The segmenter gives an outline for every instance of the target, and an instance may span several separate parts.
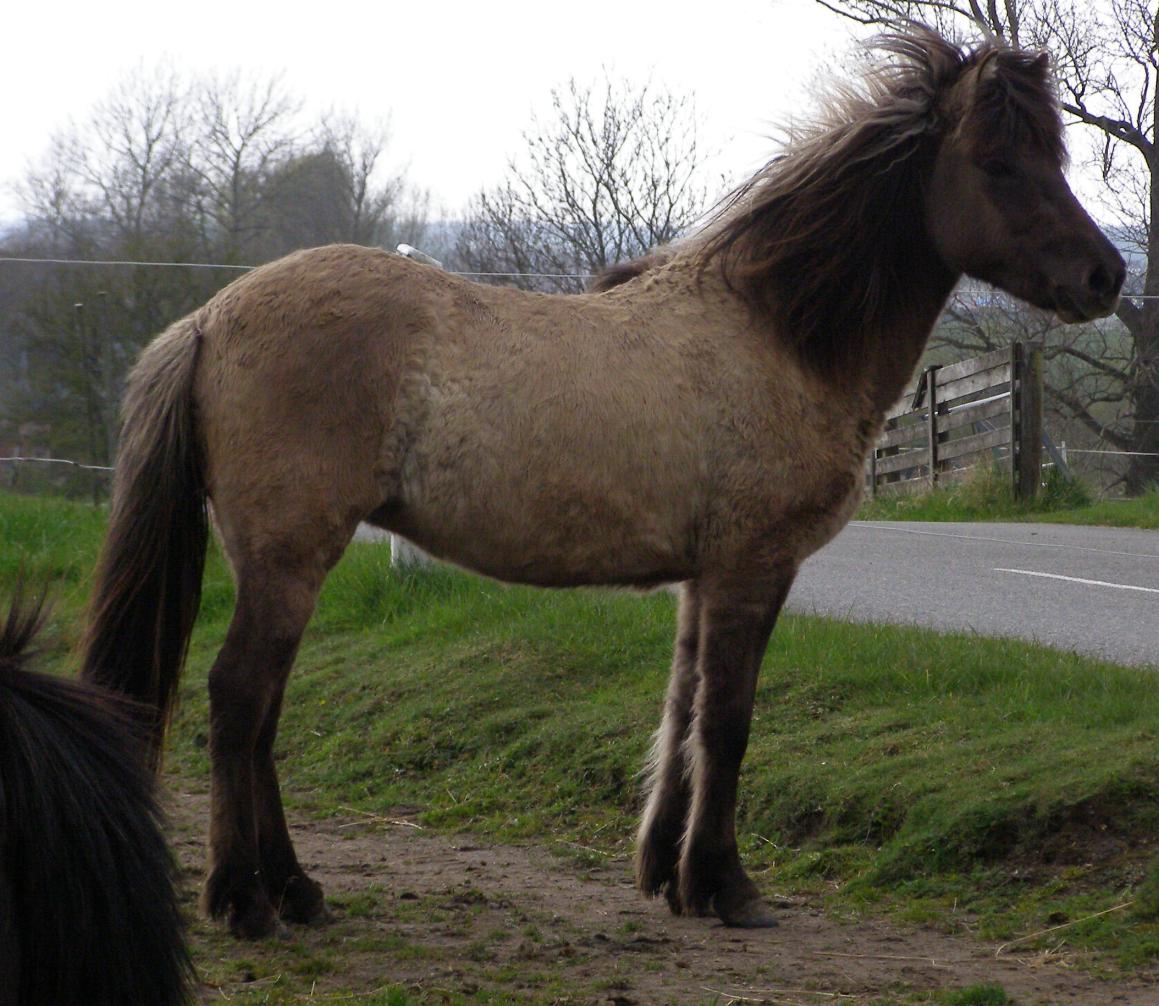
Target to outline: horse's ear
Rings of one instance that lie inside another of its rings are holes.
[[[1045,81],[1051,75],[1051,55],[1045,50],[1041,50],[1035,56],[1030,65],[1031,69],[1040,79]]]
[[[999,72],[998,50],[991,50],[984,55],[979,66],[977,76],[977,80],[980,85],[987,85],[997,80]]]
[[[978,81],[983,85],[993,82],[999,77],[1002,64],[1005,60],[1007,66],[1022,68],[1044,81],[1050,74],[1051,57],[1048,51],[1041,50],[1033,54],[994,50],[985,56],[979,66]]]
[[[983,55],[972,78],[967,78],[966,95],[967,107],[972,107],[983,101],[1003,92],[1005,85],[1002,74],[1002,69],[998,50],[991,50]]]

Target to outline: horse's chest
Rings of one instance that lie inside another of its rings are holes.
[[[794,511],[790,513],[788,523],[797,546],[795,558],[799,563],[826,544],[839,533],[855,512],[860,501],[862,492],[860,473],[858,469],[854,471],[836,472],[816,489],[814,493],[805,497]]]
[[[750,552],[765,553],[798,564],[835,537],[853,515],[860,501],[862,492],[862,464],[852,451],[843,451],[822,461],[803,454],[781,456],[780,463],[767,465],[768,477],[738,511],[747,515],[752,524],[747,528],[739,528],[741,548]]]

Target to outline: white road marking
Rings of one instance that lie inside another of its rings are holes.
[[[873,529],[908,534],[941,537],[970,541],[978,541],[1017,545],[1039,548],[1065,549],[1139,558],[1159,559],[1159,555],[1152,553],[1141,553],[1106,549],[1097,547],[1051,542],[1039,542],[980,535],[936,531],[921,529],[900,527],[864,521],[851,521],[847,526]]]
[[[1065,581],[1088,585],[1159,594],[1159,589],[1153,588],[1098,580],[1075,577],[1030,570],[1003,568],[995,568],[994,572],[1003,572]]]

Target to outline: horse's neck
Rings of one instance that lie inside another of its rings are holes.
[[[929,276],[921,289],[883,325],[880,333],[876,335],[867,375],[867,389],[878,417],[898,401],[906,390],[920,361],[935,324],[959,277],[939,267],[936,275]]]
[[[942,265],[931,249],[915,249],[912,264],[907,274],[905,288],[894,301],[894,308],[876,329],[861,334],[865,341],[860,364],[839,375],[830,375],[837,394],[860,398],[869,414],[859,417],[874,423],[902,396],[920,360],[933,327],[958,278]],[[657,316],[679,301],[686,320],[688,299],[696,301],[714,326],[758,332],[767,327],[764,338],[779,339],[777,318],[769,318],[754,327],[752,311],[728,285],[716,267],[702,268],[695,254],[677,254],[649,274],[646,280],[627,283],[601,296],[621,298]]]
[[[676,330],[690,324],[697,328],[721,331],[751,329],[751,315],[748,307],[728,285],[715,265],[704,268],[695,249],[690,246],[676,251],[661,264],[599,296],[631,304],[635,310],[643,312],[655,321],[671,313]]]

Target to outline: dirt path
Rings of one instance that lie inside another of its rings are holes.
[[[237,960],[288,954],[292,962],[324,957],[327,966],[299,967],[303,998],[329,992],[362,995],[394,984],[470,998],[487,990],[501,990],[534,1003],[654,1004],[728,1003],[726,996],[776,1004],[867,1003],[882,995],[897,996],[982,983],[999,983],[1019,1006],[1046,1004],[1159,1006],[1159,989],[1155,985],[1108,983],[1068,970],[1064,959],[1009,953],[995,957],[995,946],[921,929],[904,931],[882,922],[841,923],[825,917],[816,905],[781,903],[779,928],[762,931],[728,931],[712,920],[674,919],[661,902],[645,902],[631,888],[629,863],[612,860],[590,869],[535,847],[491,846],[468,839],[432,835],[401,816],[392,819],[350,816],[297,826],[293,833],[303,864],[323,885],[335,905],[336,922],[319,930],[295,931],[291,940],[236,950]],[[249,966],[230,976],[231,945],[213,927],[198,924],[193,934],[199,956],[220,962],[203,1001],[218,1002],[264,980]],[[206,798],[184,795],[172,801],[174,838],[192,890],[201,871]]]

